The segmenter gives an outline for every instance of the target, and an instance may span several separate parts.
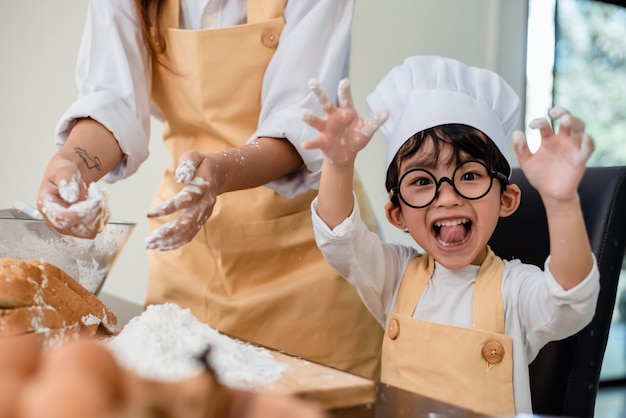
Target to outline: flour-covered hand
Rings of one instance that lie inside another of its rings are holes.
[[[184,185],[181,191],[170,199],[164,202],[147,214],[148,218],[157,218],[170,215],[180,211],[176,217],[154,230],[145,240],[146,248],[164,251],[177,249],[191,241],[211,215],[213,210],[217,195],[215,183],[212,179],[210,165],[204,154],[193,151],[188,151],[181,156],[176,172],[176,181]]]
[[[556,107],[549,110],[549,116],[558,122],[558,129],[556,133],[548,120],[544,118],[533,119],[528,126],[533,129],[538,129],[541,136],[540,146],[534,154],[530,152],[524,134],[520,131],[513,133],[514,148],[521,167],[530,183],[545,198],[561,201],[570,199],[576,195],[578,186],[585,170],[586,163],[593,151],[594,145],[591,136],[585,133],[585,125],[583,121],[573,115],[566,109],[562,107]]]
[[[81,174],[75,163],[61,157],[54,157],[47,168],[39,192],[37,202],[38,210],[42,214],[47,225],[63,234],[83,238],[93,239],[105,227],[110,215],[108,204],[108,194],[101,190],[94,181],[88,187],[82,179]]]
[[[332,101],[316,80],[311,80],[309,84],[311,90],[324,111],[325,117],[319,117],[305,110],[302,116],[307,123],[318,131],[319,135],[304,142],[302,146],[306,149],[320,149],[330,163],[339,166],[346,166],[354,163],[357,153],[366,146],[375,132],[388,118],[388,112],[384,110],[378,111],[363,120],[359,115],[354,106],[350,89],[350,83],[346,78],[339,83],[338,92],[339,107],[335,106]]]

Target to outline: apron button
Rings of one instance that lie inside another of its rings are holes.
[[[388,330],[388,334],[391,339],[394,340],[397,338],[400,332],[400,326],[399,322],[396,318],[392,318],[389,323]]]
[[[482,355],[485,360],[490,364],[496,364],[502,361],[504,354],[504,348],[500,342],[494,341],[489,341],[483,346],[482,351]]]
[[[272,28],[267,28],[263,31],[262,36],[262,41],[265,46],[272,48],[277,46],[279,39],[280,35],[278,31]]]

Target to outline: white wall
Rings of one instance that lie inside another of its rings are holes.
[[[0,208],[12,207],[17,200],[34,204],[42,173],[55,148],[52,142],[52,132],[59,117],[75,97],[74,66],[87,5],[87,0],[66,0],[59,2],[34,0],[0,3],[0,144]],[[364,99],[367,94],[393,65],[400,64],[406,56],[418,54],[437,54],[458,58],[470,64],[495,69],[524,97],[526,1],[476,0],[358,0],[354,27],[351,75],[354,97],[360,112],[365,113]],[[144,296],[146,269],[146,250],[142,247],[146,229],[145,215],[164,166],[169,159],[160,141],[161,125],[154,123],[150,158],[131,179],[103,187],[111,192],[110,202],[113,218],[137,222],[137,227],[108,278],[103,291],[140,304]],[[378,134],[359,157],[357,163],[385,236],[389,240],[408,242],[407,236],[387,225],[383,211],[386,195],[384,187],[384,156],[387,148],[384,139]]]
[[[353,31],[353,45],[351,69],[351,82],[353,89],[354,100],[361,113],[365,114],[365,98],[392,66],[401,64],[407,56],[425,54],[442,55],[458,59],[468,64],[492,69],[502,75],[523,99],[525,98],[525,74],[527,1],[475,0],[396,0],[390,1],[358,0]],[[410,236],[392,226],[386,221],[383,208],[388,196],[384,186],[386,169],[385,165],[386,141],[379,132],[357,158],[357,167],[366,187],[384,236],[388,240],[416,246]]]

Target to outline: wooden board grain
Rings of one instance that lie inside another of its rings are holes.
[[[288,368],[277,382],[259,389],[259,391],[295,396],[316,402],[326,409],[338,409],[371,403],[375,402],[375,386],[374,381],[336,369],[278,352],[272,350],[272,354],[276,360],[286,364]]]

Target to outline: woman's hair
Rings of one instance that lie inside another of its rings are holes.
[[[509,177],[511,168],[507,160],[494,142],[480,130],[463,124],[446,124],[423,130],[417,133],[410,138],[401,146],[391,162],[387,171],[386,182],[387,191],[398,186],[400,175],[399,171],[401,162],[418,152],[427,141],[431,141],[433,150],[430,155],[430,162],[433,167],[437,164],[456,165],[469,158],[484,162],[490,170],[500,172]],[[452,146],[453,150],[449,157],[448,161],[439,161],[442,148],[447,145]],[[394,206],[399,206],[398,196],[394,195],[391,199]],[[503,182],[502,191],[507,187]]]
[[[164,0],[133,0],[138,16],[144,43],[148,51],[149,57],[156,57],[158,62],[162,64],[160,60],[159,54],[163,53],[166,49],[165,40],[162,34],[162,30],[160,17],[164,2]]]

